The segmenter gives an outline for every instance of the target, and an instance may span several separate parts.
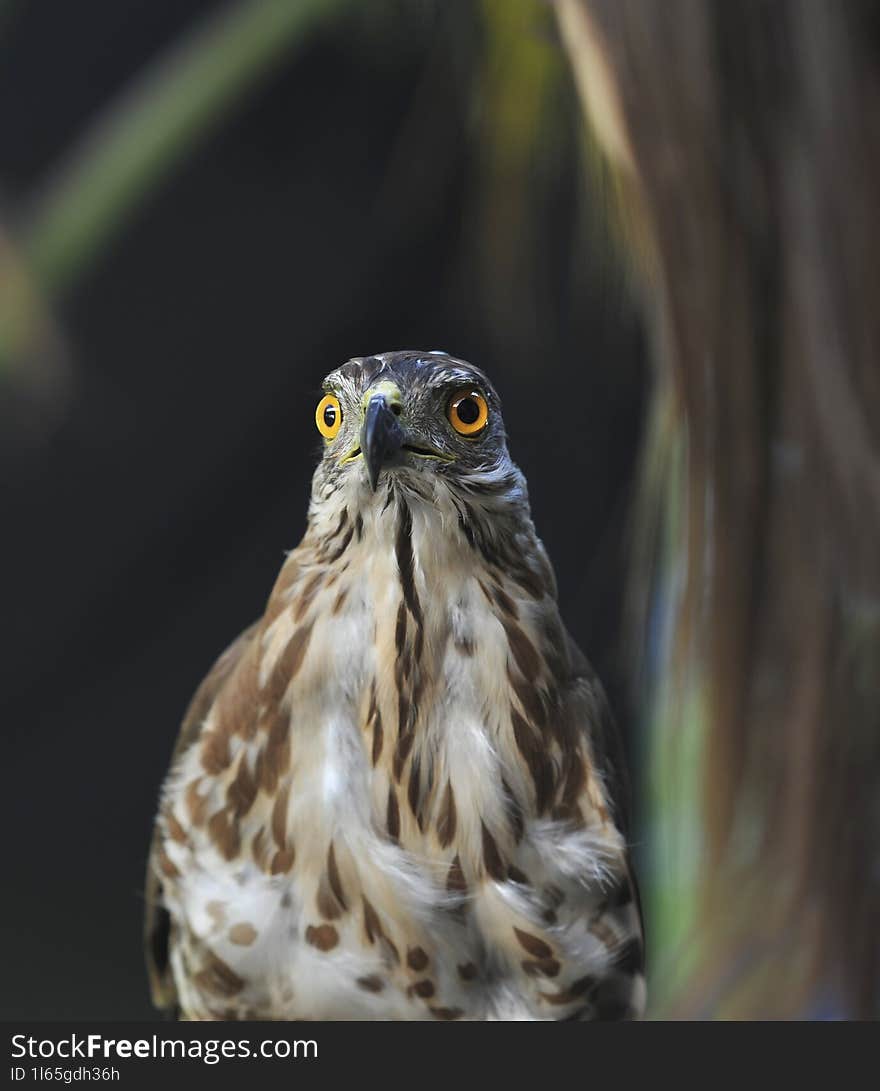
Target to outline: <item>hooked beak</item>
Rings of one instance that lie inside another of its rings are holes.
[[[380,472],[384,465],[399,452],[404,440],[404,431],[390,407],[385,394],[377,393],[370,397],[365,413],[360,437],[361,447],[372,489],[376,489]]]

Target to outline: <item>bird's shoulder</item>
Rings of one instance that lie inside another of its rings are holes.
[[[561,697],[571,718],[588,734],[593,758],[601,775],[616,824],[625,837],[629,831],[630,810],[629,785],[626,762],[621,735],[604,688],[596,671],[563,624],[562,633],[568,670]]]
[[[232,643],[218,656],[207,674],[196,690],[186,710],[172,756],[172,764],[196,740],[203,722],[220,691],[233,674],[245,655],[251,648],[262,623],[262,619],[258,619],[240,633]]]

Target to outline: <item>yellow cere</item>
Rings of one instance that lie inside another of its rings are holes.
[[[364,394],[362,402],[363,409],[366,410],[370,400],[378,395],[384,397],[388,406],[392,408],[402,406],[402,396],[399,387],[393,382],[389,380],[383,380],[370,387]]]

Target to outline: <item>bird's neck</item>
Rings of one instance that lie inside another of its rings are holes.
[[[336,564],[355,546],[362,545],[361,554],[381,554],[390,550],[400,561],[411,553],[422,575],[448,576],[447,566],[459,560],[471,569],[477,566],[509,566],[514,575],[527,557],[540,550],[531,519],[525,481],[518,468],[510,462],[469,476],[454,485],[439,475],[387,476],[375,492],[357,477],[327,493],[313,491],[305,541],[323,563]]]
[[[350,496],[347,503],[313,505],[304,545],[290,558],[303,567],[296,585],[305,600],[321,585],[324,609],[315,611],[320,623],[344,636],[351,649],[350,676],[363,672],[364,690],[376,685],[390,695],[408,692],[415,705],[438,683],[450,660],[450,650],[467,655],[478,646],[507,648],[506,631],[513,627],[527,631],[546,629],[546,615],[557,618],[555,580],[544,550],[535,535],[519,470],[502,481],[468,493],[434,485],[430,492],[404,487],[392,479],[374,494]]]

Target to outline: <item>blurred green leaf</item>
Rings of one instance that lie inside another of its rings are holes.
[[[207,136],[250,91],[309,37],[309,33],[349,6],[352,0],[243,0],[206,19],[150,66],[88,131],[33,204],[23,240],[24,253],[37,281],[47,290],[62,289],[107,247],[118,227],[196,143]]]

